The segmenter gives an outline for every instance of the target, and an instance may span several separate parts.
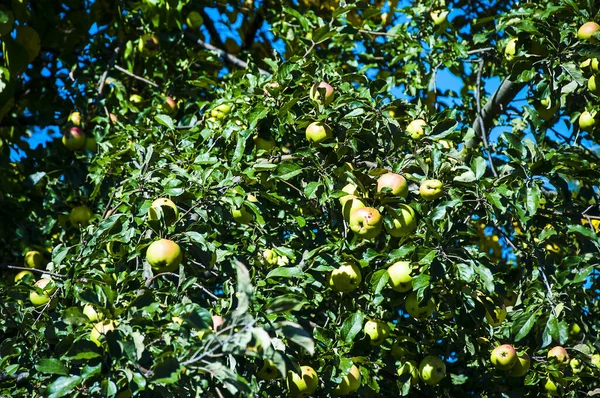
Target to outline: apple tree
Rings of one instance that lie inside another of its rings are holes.
[[[596,0],[517,1],[249,0],[38,1],[14,0],[0,6],[0,275],[0,396],[237,396],[456,396],[507,397],[549,395],[573,397],[599,394],[598,289],[600,150],[599,115],[600,38]]]

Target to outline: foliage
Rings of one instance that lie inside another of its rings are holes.
[[[578,26],[597,17],[598,1],[479,2],[286,0],[195,2],[181,0],[107,1],[14,0],[0,11],[0,24],[16,23],[1,39],[4,64],[0,68],[0,381],[1,396],[283,396],[288,390],[283,376],[308,364],[320,375],[316,396],[330,396],[355,363],[362,374],[359,396],[534,396],[544,392],[549,378],[565,397],[597,392],[599,371],[591,357],[597,351],[598,227],[600,223],[598,131],[579,129],[578,116],[599,106],[587,83],[594,70],[580,62],[600,56],[598,43],[576,39]],[[403,202],[417,212],[418,229],[398,239],[384,232],[364,241],[351,231],[339,200],[347,183],[355,185],[363,204],[378,209],[388,229]],[[401,260],[412,264],[412,289],[420,300],[434,300],[435,313],[420,320],[408,314],[404,303],[410,292],[393,291],[386,268]],[[69,114],[80,111],[83,131],[98,142],[85,150],[70,151],[57,138],[32,150],[24,139],[35,129],[65,130],[78,122]],[[146,248],[161,237],[178,243],[186,255],[174,272],[156,272],[145,259]],[[532,357],[530,369],[524,377],[512,377],[490,365],[490,352],[505,342]],[[363,278],[357,290],[342,294],[332,290],[328,276],[343,263],[358,264]],[[407,369],[429,356],[443,357],[447,374],[437,386],[420,382]],[[378,176],[389,171],[402,174],[410,182],[407,199],[376,192]],[[27,297],[44,271],[57,285],[47,304],[34,308]],[[43,252],[48,264],[14,284],[14,278],[30,249]],[[368,320],[386,321],[392,333],[381,345],[372,345],[362,329]],[[332,137],[319,144],[307,142],[304,129],[315,121],[331,127]],[[158,220],[147,219],[152,202],[161,197],[171,198],[180,213],[171,225],[165,206],[157,210]],[[440,199],[423,200],[418,185],[433,178],[444,182],[444,193]],[[331,105],[310,98],[311,86],[325,80],[335,89]],[[86,204],[95,216],[76,229],[68,219],[72,208]],[[563,345],[578,365],[563,367],[546,354],[554,346]],[[100,319],[115,322],[97,346],[88,337]],[[413,140],[405,128],[417,118],[426,120],[425,138]],[[281,377],[263,381],[258,373],[266,360],[272,360]],[[447,21],[434,25],[430,13],[440,8],[452,11]],[[194,31],[184,21],[194,9],[205,23]],[[440,75],[458,78],[463,89],[440,84]],[[511,38],[518,38],[514,57],[505,57],[504,48]],[[90,303],[101,318],[92,322],[82,310]]]

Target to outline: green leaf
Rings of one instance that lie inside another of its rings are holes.
[[[487,168],[487,162],[481,157],[477,157],[471,161],[471,168],[474,172],[475,176],[476,177],[474,178],[478,180],[484,175]]]
[[[524,312],[512,322],[511,333],[515,336],[514,341],[517,342],[521,340],[527,336],[535,324],[539,316],[537,312]]]
[[[162,114],[158,114],[153,118],[160,124],[172,130],[176,129],[175,128],[175,125],[173,120],[170,116]]]
[[[362,312],[358,311],[349,316],[344,320],[340,329],[340,339],[347,343],[351,343],[354,339],[358,333],[362,331],[364,322],[365,316]]]
[[[300,277],[304,275],[304,273],[302,269],[298,267],[280,267],[274,269],[267,274],[266,278],[285,277]]]
[[[315,347],[314,342],[310,334],[299,325],[291,322],[281,322],[282,327],[281,330],[287,339],[295,343],[307,351],[311,355],[313,355]]]
[[[163,357],[161,361],[157,363],[153,369],[153,373],[152,382],[165,385],[177,383],[181,372],[181,366],[179,362],[175,357]]]
[[[283,295],[285,296],[276,297],[271,301],[267,303],[266,307],[267,313],[282,313],[299,310],[307,303],[304,299],[294,295]]]
[[[527,188],[527,200],[526,204],[529,215],[534,215],[537,211],[539,205],[540,195],[540,191],[537,185],[533,185]]]
[[[42,373],[51,374],[55,374],[65,376],[69,375],[68,369],[63,365],[59,359],[53,358],[41,358],[35,366],[36,370]]]
[[[386,269],[381,269],[374,272],[371,278],[371,289],[375,294],[379,294],[387,284],[389,279],[389,275]]]
[[[48,398],[59,398],[67,395],[84,380],[79,376],[64,376],[57,379],[52,383],[48,387]]]
[[[482,265],[478,265],[474,268],[477,274],[481,280],[485,289],[489,293],[493,293],[495,289],[494,280],[491,270],[486,267]]]

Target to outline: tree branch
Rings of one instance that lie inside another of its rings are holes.
[[[481,84],[483,68],[483,59],[480,59],[478,63],[479,66],[477,76],[475,98],[476,96],[477,117],[476,122],[479,122],[481,131],[478,134],[481,138],[483,142],[493,176],[496,177],[498,176],[494,166],[490,148],[487,138],[487,134],[484,121],[483,121],[481,105]]]
[[[117,65],[114,65],[114,68],[119,71],[127,75],[143,82],[157,88],[159,87],[159,85],[149,80],[134,74],[123,68]]]
[[[103,93],[104,86],[106,82],[107,77],[110,70],[113,66],[120,51],[123,42],[122,42],[117,45],[117,46],[113,51],[113,53],[107,64],[105,71],[102,74],[98,83],[98,90],[97,92],[99,97],[103,96],[102,91]]]
[[[195,43],[208,50],[216,52],[218,56],[223,58],[227,62],[233,65],[243,69],[247,69],[249,65],[248,63],[210,44],[203,41],[190,32],[186,31],[185,34],[188,38],[194,41]],[[270,73],[258,67],[259,74],[266,76],[270,76]]]

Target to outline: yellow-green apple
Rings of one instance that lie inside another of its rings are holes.
[[[504,344],[494,348],[491,353],[490,359],[492,363],[497,369],[502,370],[510,370],[518,361],[517,353],[513,346],[509,344]]]
[[[138,45],[138,49],[140,53],[146,56],[152,55],[156,53],[159,49],[160,44],[158,39],[156,36],[149,34],[144,34],[139,40]]]
[[[140,95],[136,94],[132,94],[129,99],[129,101],[135,104],[140,104],[143,102],[143,98]]]
[[[115,258],[121,258],[127,254],[127,249],[126,245],[121,242],[112,240],[107,243],[106,248],[109,255]]]
[[[577,358],[573,358],[569,361],[569,365],[573,374],[577,374],[581,373],[584,369],[584,365],[582,361]]]
[[[342,379],[341,383],[334,389],[334,394],[342,396],[351,394],[352,393],[359,389],[361,382],[361,374],[359,368],[353,364],[348,373]]]
[[[446,373],[446,368],[445,364],[440,357],[431,355],[424,357],[419,366],[419,375],[421,379],[425,384],[430,385],[436,385],[445,377]]]
[[[486,311],[485,316],[488,322],[491,326],[496,327],[500,326],[505,319],[507,314],[506,308],[505,307],[503,303],[502,307],[497,307],[493,309],[493,314],[490,313],[486,307]]]
[[[271,249],[264,249],[262,255],[263,260],[266,265],[277,265],[278,261],[278,256],[275,250]]]
[[[421,197],[425,200],[430,201],[435,200],[439,198],[443,195],[443,183],[439,180],[434,179],[430,180],[426,180],[421,183],[419,190]]]
[[[72,123],[76,126],[81,126],[82,118],[80,112],[74,111],[76,112],[71,112],[69,116],[68,117],[68,121]]]
[[[406,129],[406,131],[412,139],[417,140],[419,140],[425,136],[425,127],[427,126],[427,122],[425,120],[421,119],[417,119],[410,122]]]
[[[253,140],[254,144],[257,150],[266,150],[268,151],[276,147],[276,143],[270,136],[267,140],[267,138],[263,138],[258,135],[254,135]]]
[[[539,116],[542,120],[547,121],[551,120],[554,116],[559,108],[559,103],[551,107],[551,98],[547,97],[540,101],[540,106],[537,107],[536,110]]]
[[[592,75],[588,80],[588,87],[589,91],[596,95],[600,95],[600,76],[598,75]]]
[[[317,144],[322,142],[328,139],[333,137],[332,131],[326,124],[319,122],[314,122],[307,126],[305,132],[306,138],[309,142]]]
[[[414,352],[415,352],[414,347],[407,347],[406,340],[396,339],[392,345],[391,352],[393,357],[398,360],[404,360],[408,356],[413,356]]]
[[[146,259],[154,271],[161,272],[171,272],[177,269],[183,258],[183,253],[178,244],[168,239],[161,239],[154,242],[148,246],[146,254]]]
[[[14,279],[14,283],[18,283],[20,281],[28,275],[29,275],[32,277],[34,276],[33,272],[24,270],[16,274]]]
[[[548,377],[545,382],[544,387],[547,393],[552,396],[558,394],[558,387],[556,383],[549,377]]]
[[[292,397],[307,397],[313,394],[318,387],[319,381],[316,371],[311,366],[301,366],[301,373],[300,375],[291,370],[287,373],[287,385],[289,392]]]
[[[213,117],[217,120],[222,120],[230,113],[231,109],[231,105],[227,104],[220,104],[213,108],[210,112],[211,117]]]
[[[580,325],[576,323],[572,323],[569,327],[569,336],[574,339],[576,339],[580,336],[582,331]]]
[[[389,277],[388,281],[391,286],[395,291],[402,292],[406,292],[412,289],[412,275],[411,277],[412,267],[410,261],[398,261],[390,266],[387,270]]]
[[[517,360],[512,368],[508,371],[508,376],[513,377],[521,377],[525,375],[530,367],[530,356],[526,353],[521,354],[517,356]]]
[[[417,292],[415,291],[408,295],[405,301],[405,308],[407,312],[411,316],[416,319],[424,319],[430,316],[434,312],[435,306],[433,299],[425,299],[423,303],[419,303],[418,298]]]
[[[194,10],[189,12],[186,18],[186,23],[189,28],[193,30],[197,30],[202,26],[203,22],[203,17],[196,11]]]
[[[72,127],[64,131],[62,139],[62,142],[66,148],[72,151],[76,151],[84,149],[86,140],[86,134],[78,127]]]
[[[45,261],[45,260],[43,256],[39,251],[35,250],[30,250],[25,254],[24,261],[24,266],[30,268],[40,268],[44,265]]]
[[[445,23],[446,22],[449,11],[445,10],[437,10],[430,12],[430,16],[433,21],[435,25],[441,25]]]
[[[349,263],[345,263],[338,268],[332,271],[329,277],[329,286],[335,291],[344,293],[348,293],[354,291],[358,287],[362,280],[361,270],[360,267],[355,264]]]
[[[580,68],[583,69],[589,69],[593,73],[595,73],[600,72],[600,62],[598,58],[588,58],[580,64]]]
[[[518,296],[516,292],[512,290],[511,291],[507,291],[504,297],[503,302],[506,307],[510,307],[515,305],[517,301]]]
[[[569,362],[570,359],[568,354],[565,348],[561,346],[555,346],[548,352],[547,357],[549,360],[553,360],[552,358],[561,366],[566,366]]]
[[[103,319],[103,315],[102,312],[98,313],[92,305],[88,303],[84,306],[83,310],[83,314],[86,315],[91,322],[95,322],[99,321]]]
[[[596,123],[596,118],[595,120],[596,112],[594,111],[590,112],[588,111],[584,111],[579,117],[579,123],[580,129],[584,131],[588,131],[592,130]]]
[[[50,300],[52,294],[56,291],[57,287],[52,279],[48,278],[42,278],[35,282],[33,286],[34,290],[30,290],[29,297],[30,301],[35,307],[47,304]],[[40,294],[37,290],[41,290]]]
[[[508,41],[508,42],[505,48],[504,53],[505,57],[508,61],[512,61],[517,53],[518,38],[513,38]]]
[[[176,101],[171,97],[167,95],[164,99],[164,102],[161,106],[162,111],[167,114],[171,115],[176,113],[178,109],[178,106]]]
[[[362,239],[367,239],[367,240],[375,238],[381,231],[383,222],[381,215],[377,209],[369,207],[363,207],[355,210],[350,214],[349,221],[350,228],[356,235]]]
[[[80,228],[89,225],[89,222],[93,215],[90,209],[85,205],[81,205],[83,206],[78,206],[72,209],[70,214],[69,219],[72,225],[76,228]]]
[[[90,333],[89,340],[93,342],[99,347],[101,346],[100,335],[105,336],[109,332],[115,330],[115,322],[108,320],[104,320],[106,321],[101,321],[95,324],[92,329]]]
[[[346,195],[339,200],[344,203],[342,203],[342,214],[345,221],[349,222],[351,214],[357,209],[366,207],[365,203],[361,199],[354,195]]]
[[[406,374],[410,375],[410,381],[411,385],[417,384],[419,380],[419,366],[416,361],[412,360],[408,360],[399,367],[397,371],[398,375],[401,376]]]
[[[368,320],[365,324],[363,330],[365,334],[369,336],[371,345],[376,346],[381,345],[387,338],[390,334],[391,330],[389,326],[385,321],[379,320]]]
[[[387,233],[394,237],[401,237],[410,234],[416,229],[417,225],[416,213],[412,207],[406,204],[400,204],[396,210],[389,216],[391,223],[391,227],[386,222],[384,226]]]
[[[598,353],[592,355],[590,360],[592,365],[598,368],[600,368],[600,354],[596,354]]]
[[[322,81],[313,85],[310,91],[310,98],[318,103],[323,104],[320,91],[325,91],[325,99],[324,104],[329,105],[333,101],[334,95],[334,90],[332,86],[327,83]]]
[[[177,220],[179,216],[179,212],[177,207],[174,202],[167,198],[159,198],[152,202],[151,206],[148,210],[148,218],[151,222],[160,220],[159,219],[161,211],[166,225],[170,225],[174,224]]]
[[[582,40],[589,40],[594,43],[595,39],[593,36],[594,33],[600,30],[600,26],[597,22],[589,21],[591,22],[587,22],[580,26],[577,33],[577,37]]]
[[[377,192],[380,192],[385,189],[389,189],[388,191],[391,195],[398,196],[404,198],[408,197],[408,185],[406,179],[402,176],[398,174],[389,172],[380,176],[377,181]]]
[[[248,224],[252,222],[254,218],[254,215],[250,212],[248,210],[243,204],[240,208],[235,208],[235,207],[231,209],[231,213],[234,220],[241,224]]]
[[[263,380],[272,380],[280,377],[280,374],[274,362],[268,359],[263,361],[263,365],[257,373],[257,377]]]

